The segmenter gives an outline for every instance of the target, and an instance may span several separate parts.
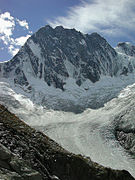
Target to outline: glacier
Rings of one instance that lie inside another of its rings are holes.
[[[119,95],[108,102],[103,107],[96,109],[92,109],[88,108],[82,113],[76,114],[72,112],[57,111],[52,109],[50,110],[40,105],[35,104],[27,97],[21,94],[17,94],[16,92],[12,90],[8,83],[0,82],[0,103],[7,106],[9,110],[14,113],[31,126],[43,132],[53,139],[65,148],[71,152],[76,153],[82,154],[86,156],[90,156],[92,160],[106,166],[118,169],[126,169],[135,177],[134,169],[135,165],[135,161],[122,147],[116,139],[114,134],[115,124],[117,122],[121,128],[129,127],[135,128],[135,124],[133,111],[131,111],[132,118],[125,118],[122,123],[118,121],[117,117],[121,114],[124,114],[131,106],[135,108],[135,84],[130,85],[123,89],[119,94]],[[105,95],[107,93],[104,91]]]

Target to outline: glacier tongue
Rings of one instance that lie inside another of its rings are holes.
[[[124,113],[128,109],[135,106],[135,84],[127,87],[120,92],[119,96],[113,99],[109,102],[103,107],[95,110],[89,109],[80,114],[76,114],[69,112],[57,111],[44,109],[46,108],[35,104],[28,98],[20,94],[16,94],[10,87],[7,83],[0,83],[0,103],[6,105],[13,112],[27,123],[32,126],[44,132],[64,147],[70,151],[76,153],[80,153],[87,156],[90,156],[92,160],[104,165],[107,166],[118,169],[126,169],[135,177],[134,169],[135,165],[135,161],[128,155],[115,139],[114,132],[115,127],[114,120],[118,120],[116,117],[120,114]],[[125,119],[123,123],[122,122],[122,127],[129,126],[130,125],[135,126],[135,123],[133,119]]]

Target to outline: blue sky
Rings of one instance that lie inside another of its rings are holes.
[[[80,31],[84,33],[88,33],[97,32],[106,38],[111,45],[115,47],[117,43],[123,41],[127,41],[135,44],[135,38],[134,34],[135,28],[135,0],[79,0],[16,0],[0,0],[0,61],[8,60],[12,58],[17,52],[31,34],[35,32],[41,27],[49,24],[54,27],[58,25],[62,25],[67,28],[75,28]]]

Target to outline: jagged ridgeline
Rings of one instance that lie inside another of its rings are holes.
[[[98,164],[91,161],[91,159],[83,156],[70,153],[61,147],[56,143],[44,134],[38,131],[37,131],[30,127],[13,114],[8,111],[4,106],[0,105],[0,179],[5,180],[10,180],[8,179],[17,180],[42,180],[40,179],[49,180],[131,180],[135,179],[126,171],[124,170],[112,170],[114,169],[104,167]]]
[[[87,108],[93,108],[95,109],[103,106],[107,102],[118,95],[121,90],[128,85],[135,82],[134,76],[135,64],[135,46],[128,43],[119,43],[115,49],[111,47],[105,39],[96,33],[88,34],[84,34],[74,29],[66,29],[61,26],[53,28],[48,25],[43,27],[31,36],[20,50],[10,61],[6,62],[0,63],[0,81],[9,83],[9,84],[15,92],[23,94],[30,98],[34,102],[42,105],[49,109],[68,111],[71,111],[76,113],[84,111]]]
[[[48,86],[53,86],[60,89],[64,90],[64,86],[67,82],[66,81],[69,77],[73,78],[78,86],[81,86],[84,81],[89,80],[94,83],[100,79],[101,75],[113,76],[117,75],[120,70],[122,74],[122,68],[119,61],[117,52],[113,49],[103,37],[96,33],[88,34],[84,34],[73,29],[65,29],[61,26],[56,27],[54,29],[48,25],[40,29],[29,38],[25,44],[20,50],[19,52],[11,61],[4,63],[4,67],[1,63],[1,72],[2,76],[7,77],[11,76],[11,73],[14,77],[13,78],[15,85],[26,86],[30,90],[31,88],[29,80],[29,76],[35,77],[42,80],[47,83]],[[128,71],[128,67],[125,67],[127,71]]]

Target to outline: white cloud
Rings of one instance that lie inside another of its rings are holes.
[[[26,20],[22,20],[22,21],[18,19],[16,19],[19,25],[26,28],[27,29],[29,29],[28,22]]]
[[[135,9],[133,9],[135,6],[135,1],[133,0],[118,0],[120,1],[112,0],[87,0],[87,2],[83,0],[82,1],[78,6],[73,7],[67,12],[67,16],[62,17],[58,17],[53,21],[48,21],[48,23],[52,26],[62,25],[67,28],[75,28],[85,33],[96,31],[103,34],[108,35],[115,36],[126,35],[128,31],[133,31],[135,28]]]
[[[12,16],[11,16],[9,12],[5,12],[5,13],[0,14],[0,39],[6,47],[8,50],[8,51],[11,55],[15,55],[18,51],[20,47],[24,44],[29,37],[30,37],[31,31],[29,31],[29,26],[27,21],[25,20],[20,20]],[[20,27],[25,27],[25,28],[27,31],[27,35],[25,36],[21,36],[17,38],[15,38],[13,37],[14,33],[14,31],[16,28],[17,23]]]
[[[9,12],[5,12],[4,14],[0,14],[0,35],[6,36],[8,38],[11,36],[15,26],[15,22],[13,17],[11,16]]]
[[[0,36],[0,40],[2,40],[5,45],[8,45],[8,43],[10,40],[10,38],[6,36],[2,35]]]
[[[27,36],[22,36],[18,38],[15,39],[15,41],[16,45],[21,46],[23,46],[26,41],[30,36],[31,35],[25,35]]]
[[[17,48],[12,45],[11,45],[7,48],[9,49],[9,53],[13,56],[16,55],[19,50],[19,48]]]
[[[11,16],[9,12],[6,12],[0,15],[2,19],[6,19],[6,18],[10,20],[14,20],[15,19]]]
[[[26,41],[30,36],[31,35],[25,35],[27,36],[22,36],[18,38],[15,39],[11,38],[11,42],[9,46],[8,47],[9,53],[13,56],[17,54],[19,50],[20,47],[23,46]]]

